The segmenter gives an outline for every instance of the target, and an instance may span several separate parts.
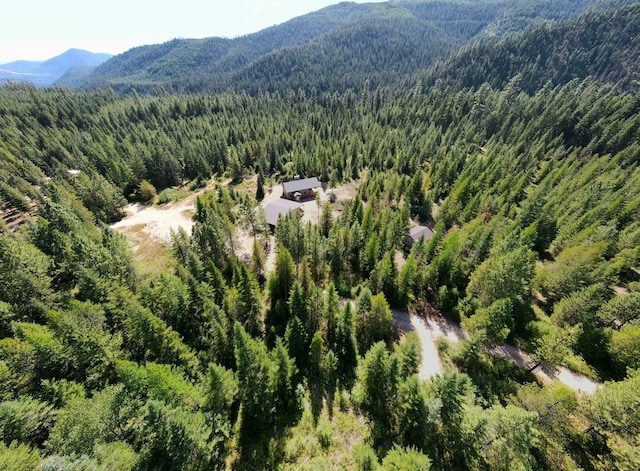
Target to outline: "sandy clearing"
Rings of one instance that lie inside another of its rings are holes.
[[[176,231],[181,227],[190,235],[195,224],[193,218],[197,197],[213,187],[216,183],[212,183],[179,201],[161,206],[147,206],[137,203],[130,204],[124,209],[127,215],[121,220],[109,226],[127,236],[126,229],[142,225],[145,233],[164,244],[171,244],[171,230]],[[229,182],[222,182],[223,186]]]
[[[466,337],[461,328],[454,323],[440,316],[423,318],[415,315],[410,315],[407,311],[394,310],[394,322],[397,328],[404,332],[414,331],[420,336],[422,347],[422,360],[418,376],[422,379],[428,379],[443,372],[442,364],[437,349],[436,338],[444,338],[453,343],[458,343]],[[599,382],[561,366],[557,366],[554,372],[547,368],[537,367],[532,373],[544,384],[549,384],[556,379],[579,393],[592,394],[601,386]],[[503,345],[490,350],[490,353],[512,362],[523,369],[529,369],[535,363],[527,353],[510,345]]]
[[[135,203],[126,207],[127,216],[120,221],[111,225],[111,228],[122,231],[123,229],[135,226],[144,225],[143,231],[152,237],[168,244],[171,242],[171,231],[177,231],[180,227],[184,228],[187,233],[190,234],[195,223],[193,216],[195,209],[193,202],[183,202],[165,207],[145,206]]]

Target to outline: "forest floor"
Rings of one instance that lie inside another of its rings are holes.
[[[419,371],[420,379],[428,379],[445,371],[439,356],[436,339],[443,338],[452,343],[458,343],[467,337],[461,328],[453,322],[441,316],[432,316],[422,317],[410,314],[406,311],[394,310],[394,323],[401,332],[416,332],[420,338],[422,346],[422,360]],[[531,372],[544,384],[549,384],[556,379],[578,393],[591,394],[601,386],[599,382],[561,366],[557,366],[554,372],[550,369],[541,367],[536,368]],[[530,369],[535,363],[527,353],[510,345],[504,345],[491,349],[490,353],[512,362],[523,369]]]

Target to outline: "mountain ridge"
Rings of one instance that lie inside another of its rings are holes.
[[[124,94],[133,88],[140,92],[152,92],[158,88],[190,92],[218,92],[232,89],[254,93],[304,89],[330,92],[362,87],[366,81],[375,86],[391,84],[448,57],[461,47],[482,38],[500,38],[536,24],[573,18],[590,9],[601,9],[630,2],[626,0],[540,1],[523,0],[516,3],[502,0],[466,1],[415,1],[398,0],[384,3],[358,4],[342,2],[258,32],[236,38],[177,39],[161,44],[137,47],[114,57],[97,68],[77,87],[90,89],[108,86]],[[63,78],[56,85],[70,86]],[[372,57],[381,58],[373,64]]]
[[[0,65],[0,83],[8,81],[26,81],[34,83],[37,86],[47,86],[52,84],[70,70],[76,67],[89,67],[93,68],[109,59],[113,55],[106,53],[94,53],[83,49],[75,48],[71,48],[63,53],[43,61],[32,61],[20,60]]]

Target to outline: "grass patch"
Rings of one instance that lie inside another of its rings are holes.
[[[190,195],[191,191],[186,188],[183,187],[179,188],[169,188],[165,189],[157,196],[156,200],[157,204],[162,205],[181,200],[185,198]]]
[[[134,226],[128,227],[121,231],[125,236],[129,244],[132,248],[136,261],[143,272],[158,272],[166,269],[172,262],[172,258],[169,247],[161,241],[144,231],[146,224],[139,224]]]
[[[345,411],[335,408],[331,417],[325,404],[315,426],[310,401],[306,400],[303,414],[298,424],[290,429],[287,441],[284,446],[284,457],[281,469],[285,470],[352,469],[356,468],[356,463],[354,459],[354,448],[365,443],[369,440],[369,428],[365,418],[351,411]]]

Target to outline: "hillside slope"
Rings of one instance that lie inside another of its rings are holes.
[[[638,91],[640,84],[640,2],[635,4],[603,12],[593,12],[571,21],[550,25],[543,24],[531,28],[520,35],[511,36],[500,41],[485,41],[463,49],[447,61],[440,63],[427,73],[426,84],[431,85],[437,82],[448,86],[476,88],[486,82],[496,88],[503,88],[512,78],[523,91],[533,93],[549,82],[554,85],[560,85],[575,79],[593,78],[602,83],[618,84],[621,88],[631,91]]]
[[[109,85],[122,93],[134,88],[138,91],[152,91],[158,87],[188,92],[223,91],[231,88],[250,92],[299,90],[335,91],[362,87],[367,80],[372,85],[397,83],[400,79],[430,66],[435,60],[443,60],[462,46],[484,37],[499,37],[541,22],[563,20],[577,16],[592,8],[602,8],[628,2],[623,0],[541,1],[524,0],[517,2],[498,0],[472,1],[396,1],[372,4],[340,3],[253,34],[237,38],[176,39],[163,44],[137,47],[112,59],[95,70],[82,84],[83,89]]]

